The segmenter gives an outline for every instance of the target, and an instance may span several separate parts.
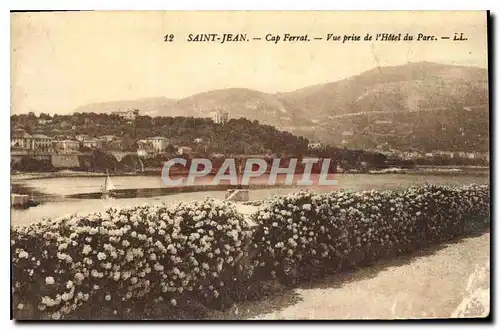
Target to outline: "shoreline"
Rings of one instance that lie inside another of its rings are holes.
[[[364,172],[340,172],[334,174],[348,174],[352,175],[359,174],[368,174],[372,175],[395,174],[444,174],[448,173],[457,174],[464,173],[471,174],[466,170],[472,170],[477,173],[490,172],[490,166],[452,166],[448,165],[440,166],[429,166],[425,165],[409,169],[402,169],[401,172]],[[12,173],[10,175],[10,180],[12,184],[20,181],[53,178],[70,178],[101,177],[105,177],[109,174],[103,173],[91,172],[85,172],[66,170],[55,172],[34,172]],[[145,176],[160,175],[162,171],[159,167],[159,169],[149,169],[144,172],[134,173],[113,173],[108,175],[111,177],[130,176],[135,177]]]

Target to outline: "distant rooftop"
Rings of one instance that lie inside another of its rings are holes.
[[[145,140],[168,140],[167,138],[163,137],[150,137]]]
[[[15,132],[12,134],[12,138],[31,138],[31,135],[26,132],[22,131],[18,131],[20,132]]]
[[[57,142],[66,143],[70,142],[73,143],[79,143],[79,142],[75,140],[71,140],[67,139],[66,140],[62,140]]]
[[[37,139],[52,139],[52,138],[42,134],[34,134],[32,137],[32,138]]]

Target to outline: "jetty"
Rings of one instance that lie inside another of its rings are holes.
[[[11,207],[16,208],[27,208],[29,207],[38,205],[39,204],[32,199],[31,199],[29,195],[11,193]]]

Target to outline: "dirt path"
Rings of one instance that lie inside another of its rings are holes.
[[[474,272],[476,266],[484,265],[490,259],[490,234],[486,233],[476,237],[467,238],[459,241],[419,252],[412,256],[403,257],[389,262],[382,262],[372,267],[361,269],[352,273],[335,275],[306,284],[296,289],[286,291],[258,302],[249,302],[232,307],[232,317],[254,319],[383,319],[406,318],[448,318],[463,299],[469,276]]]

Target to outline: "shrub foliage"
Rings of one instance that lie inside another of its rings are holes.
[[[303,277],[310,277],[322,272],[363,265],[375,260],[411,251],[426,245],[446,241],[459,236],[472,227],[483,227],[489,223],[489,187],[485,185],[474,185],[462,187],[448,187],[428,185],[415,187],[400,191],[366,191],[362,192],[336,191],[321,195],[303,191],[291,195],[273,198],[260,210],[254,214],[254,220],[258,225],[254,233],[253,247],[257,250],[260,271],[288,281]]]
[[[25,226],[12,226],[11,235],[14,316],[18,319],[103,318],[141,318],[152,317],[171,318],[194,306],[221,308],[235,300],[249,298],[262,288],[262,281],[277,279],[287,283],[350,267],[366,265],[375,260],[411,251],[427,245],[446,241],[459,236],[471,228],[484,227],[489,224],[489,188],[486,184],[461,187],[422,186],[399,191],[370,191],[360,192],[338,191],[320,195],[309,192],[302,192],[269,200],[252,216],[257,225],[252,230],[232,204],[208,199],[202,202],[182,203],[172,206],[142,206],[125,209],[111,209],[85,216],[73,215],[54,220],[47,220]]]
[[[235,274],[239,273],[239,260],[243,257],[250,232],[242,216],[229,204],[212,200],[172,206],[144,206],[127,209],[109,209],[104,212],[83,216],[70,216],[55,221],[41,222],[23,227],[13,227],[12,234],[14,306],[22,311],[26,307],[39,318],[46,316],[57,319],[70,314],[78,309],[82,315],[102,316],[102,309],[112,308],[108,314],[126,317],[131,311],[131,304],[136,304],[135,312],[141,303],[166,302],[172,306],[180,306],[192,299],[208,303],[212,300],[221,300],[223,295],[236,279]],[[36,301],[36,306],[28,306]]]

